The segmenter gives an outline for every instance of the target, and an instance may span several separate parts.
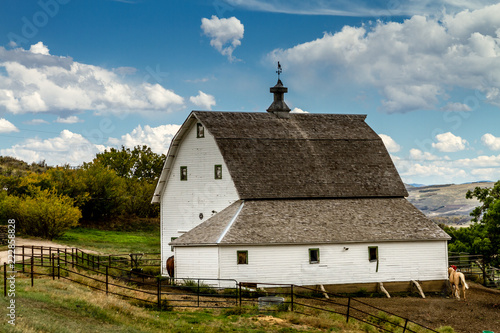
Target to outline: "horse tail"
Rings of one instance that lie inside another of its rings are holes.
[[[465,287],[467,289],[469,289],[469,287],[465,280],[465,277],[462,273],[460,276],[462,283]]]

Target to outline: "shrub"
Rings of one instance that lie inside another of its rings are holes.
[[[6,209],[12,217],[18,221],[16,226],[21,233],[28,235],[40,237],[52,240],[53,238],[61,236],[66,230],[77,225],[81,217],[81,213],[79,209],[73,206],[73,199],[63,195],[57,195],[53,190],[37,190],[33,196],[28,196],[23,198],[12,196],[8,196],[4,202]]]

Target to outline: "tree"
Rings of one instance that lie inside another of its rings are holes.
[[[158,178],[161,172],[165,158],[165,155],[160,155],[153,152],[150,148],[145,145],[141,146],[137,146],[132,150],[123,146],[122,145],[121,150],[112,148],[108,151],[106,150],[102,153],[98,153],[92,163],[101,165],[109,168],[115,171],[119,177],[143,180],[151,182],[155,182]]]
[[[471,234],[469,240],[469,245],[475,253],[483,254],[486,260],[496,265],[500,264],[500,181],[497,181],[492,188],[484,188],[476,187],[473,191],[469,190],[466,194],[466,198],[470,199],[475,198],[481,203],[481,206],[476,207],[471,213],[473,225],[471,227]]]
[[[83,219],[94,222],[112,218],[122,214],[124,209],[123,205],[127,198],[127,194],[125,180],[117,175],[114,171],[98,164],[85,164],[83,168],[79,170],[80,174],[85,185],[85,191],[89,194],[88,198],[82,206]]]
[[[53,190],[42,190],[31,189],[32,196],[16,197],[18,196],[7,196],[2,202],[4,214],[8,214],[9,218],[13,218],[17,220],[16,227],[22,233],[28,235],[46,238],[51,240],[62,235],[67,230],[78,225],[78,222],[81,217],[81,213],[79,209],[73,206],[73,200],[67,196],[59,195]]]

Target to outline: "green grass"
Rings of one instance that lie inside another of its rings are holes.
[[[231,311],[220,309],[214,309],[158,312],[133,305],[126,301],[113,296],[107,296],[101,292],[93,292],[88,288],[72,283],[43,278],[35,280],[35,286],[31,287],[28,279],[17,279],[16,284],[16,317],[15,326],[10,325],[6,320],[0,321],[0,332],[51,332],[64,333],[123,332],[127,333],[144,332],[227,332],[321,332],[325,330],[305,325],[295,325],[284,319],[278,323],[262,320],[263,316],[254,308],[246,308],[234,315]],[[3,315],[8,304],[9,298],[0,297],[0,304]]]
[[[135,252],[150,253],[160,253],[160,233],[159,229],[152,231],[107,231],[80,227],[69,230],[61,237],[53,240],[55,242],[74,247],[91,250],[106,254],[137,253]]]

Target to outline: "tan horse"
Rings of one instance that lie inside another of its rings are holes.
[[[461,282],[463,295],[464,300],[466,300],[465,291],[465,289],[469,289],[469,287],[466,282],[464,274],[460,272],[456,272],[454,268],[450,267],[448,270],[450,284],[452,285],[453,292],[456,298],[460,300],[460,295],[459,286]]]

